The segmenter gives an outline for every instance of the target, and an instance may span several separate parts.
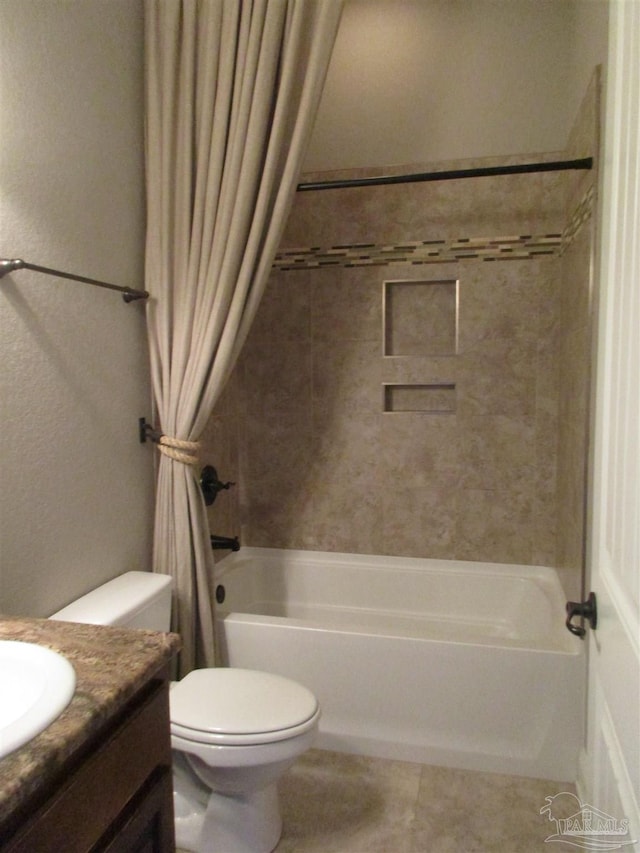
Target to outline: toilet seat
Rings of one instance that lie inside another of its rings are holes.
[[[170,696],[171,731],[173,735],[193,743],[214,745],[252,745],[266,744],[295,737],[308,731],[316,725],[320,712],[317,700],[311,691],[294,681],[274,674],[235,668],[210,668],[191,671],[183,680],[172,685]]]

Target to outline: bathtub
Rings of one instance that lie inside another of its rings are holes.
[[[584,644],[564,627],[564,595],[556,572],[550,568],[244,547],[216,564],[217,645],[223,665],[265,670],[293,678],[311,689],[319,699],[322,711],[318,748],[454,767],[564,781],[576,779],[578,753],[582,742],[585,668]]]

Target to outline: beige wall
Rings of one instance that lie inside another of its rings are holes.
[[[606,61],[607,0],[351,0],[347,0],[305,168],[311,171],[563,150],[573,120],[595,65]]]
[[[149,413],[149,382],[143,305],[126,305],[117,294],[24,271],[3,278],[0,287],[0,354],[2,358],[0,492],[0,612],[46,615],[86,590],[127,569],[149,567],[152,502],[152,469],[150,451],[137,443],[137,417]],[[13,257],[135,287],[141,286],[143,273],[142,55],[142,3],[135,0],[28,0],[2,0],[0,7],[0,78],[2,103],[0,177],[1,257]]]
[[[576,0],[572,5],[570,28],[572,34],[569,45],[568,111],[571,116],[577,115],[586,92],[592,80],[594,66],[606,67],[608,54],[609,0]]]

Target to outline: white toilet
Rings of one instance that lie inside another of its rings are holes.
[[[320,711],[316,697],[302,685],[274,674],[231,668],[197,669],[170,687],[171,736],[173,751],[174,803],[177,847],[197,853],[270,853],[279,841],[282,826],[276,784],[283,772],[311,745],[317,731]],[[169,631],[172,579],[168,576],[143,572],[128,572],[96,589],[49,617],[57,620]]]

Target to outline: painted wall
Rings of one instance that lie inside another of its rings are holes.
[[[118,294],[21,270],[0,281],[0,355],[2,362],[0,400],[0,611],[40,616],[49,614],[83,592],[127,569],[149,568],[153,473],[150,450],[137,442],[137,417],[149,414],[150,397],[143,304],[125,304]],[[134,287],[143,283],[143,230],[142,3],[137,0],[1,0],[0,9],[1,158],[0,163],[0,254]]]
[[[585,94],[592,80],[594,65],[606,67],[608,54],[609,0],[578,0],[572,4],[572,15],[570,25],[572,35],[569,46],[569,68],[568,101],[573,115],[577,114]]]
[[[329,170],[562,150],[595,65],[606,61],[607,3],[603,0],[374,0],[347,0],[304,171]]]

